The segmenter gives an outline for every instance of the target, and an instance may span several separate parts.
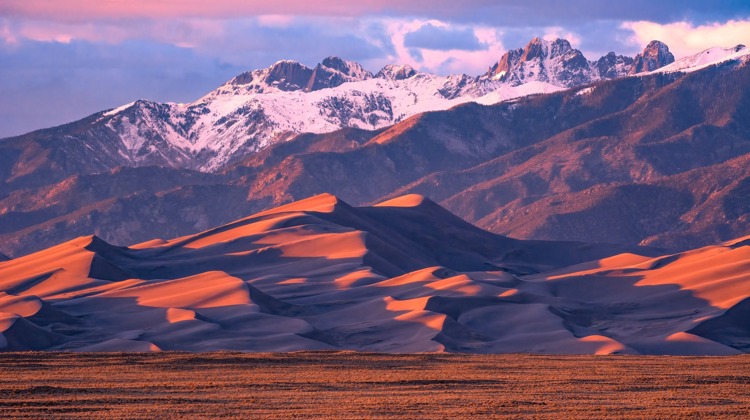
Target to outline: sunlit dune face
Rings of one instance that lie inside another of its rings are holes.
[[[29,296],[12,296],[0,291],[0,312],[18,315],[22,317],[28,317],[34,315],[41,309],[42,305],[41,301],[37,298]]]
[[[160,239],[155,239],[133,245],[128,246],[131,249],[145,249],[162,246],[168,244],[168,242],[164,240]]]
[[[711,341],[706,339],[689,333],[683,332],[680,332],[669,335],[667,338],[666,336],[666,341],[676,342],[695,343],[711,343]]]
[[[304,236],[296,241],[288,242],[283,242],[277,246],[282,252],[282,257],[311,258],[344,259],[347,258],[361,258],[366,254],[367,250],[365,243],[365,236],[363,232],[354,231],[345,233],[313,235],[314,236]],[[285,239],[289,240],[294,239],[290,237]]]
[[[265,212],[260,212],[255,216],[262,216],[268,214],[280,214],[294,212],[313,212],[330,213],[340,204],[337,198],[330,194],[322,194],[281,206]]]
[[[552,280],[569,277],[571,275],[581,276],[586,275],[598,274],[606,270],[614,270],[636,265],[652,259],[649,257],[626,253],[627,254],[621,254],[595,261],[586,262],[562,269],[536,275],[528,276],[527,279],[541,279]]]
[[[376,204],[375,207],[415,207],[420,205],[425,201],[425,197],[420,195],[414,194],[409,194],[390,200]]]
[[[442,328],[447,315],[443,314],[440,314],[429,312],[409,312],[395,317],[396,320],[400,321],[420,323],[431,329],[439,332]]]
[[[34,254],[9,261],[0,266],[0,290],[12,290],[16,294],[33,295],[41,297],[47,297],[64,291],[76,289],[92,284],[92,280],[88,277],[94,253],[83,248],[91,242],[91,237],[84,237]],[[37,281],[43,278],[53,279],[56,281]]]
[[[648,271],[643,273],[643,279],[636,283],[637,287],[664,284],[676,284],[685,290],[690,290],[697,297],[705,300],[714,307],[726,309],[750,296],[750,289],[747,285],[750,280],[750,247],[743,247],[732,249],[721,247],[710,247],[680,255],[658,269]]]
[[[109,291],[114,291],[133,287],[139,285],[146,284],[146,281],[138,279],[130,279],[116,282],[104,282],[101,284],[71,291],[60,291],[45,297],[46,299],[57,300],[73,299],[77,297],[97,294]],[[49,279],[54,281],[54,277]]]
[[[482,285],[475,282],[465,274],[460,275],[437,281],[426,284],[425,286],[430,289],[441,291],[449,291],[468,296],[477,296],[483,289]]]
[[[222,227],[206,233],[175,239],[166,243],[169,245],[177,245],[189,249],[198,249],[235,240],[241,238],[257,236],[267,234],[267,232],[275,230],[279,224],[292,218],[292,215],[287,217],[278,217],[253,219],[252,221],[236,222],[230,225]]]
[[[387,297],[383,300],[386,304],[386,310],[396,312],[404,312],[394,318],[399,321],[419,323],[427,327],[436,331],[441,331],[446,315],[424,310],[429,297],[424,297],[405,300],[398,300],[391,297]]]
[[[370,269],[365,269],[352,272],[339,277],[334,280],[337,289],[342,290],[351,289],[349,288],[375,283],[383,280],[383,277],[375,274]]]
[[[230,225],[205,234],[176,239],[167,244],[174,246],[181,246],[187,249],[197,249],[222,246],[241,239],[248,241],[247,250],[223,253],[230,255],[240,256],[257,250],[274,248],[280,250],[283,257],[302,258],[326,258],[330,259],[353,258],[362,258],[367,252],[364,233],[356,231],[341,231],[332,227],[329,230],[321,220],[319,224],[305,224],[306,216],[302,214],[291,213],[263,218],[254,218],[252,222],[239,223],[235,226]],[[217,248],[214,250],[222,252]]]
[[[175,308],[168,308],[166,312],[166,320],[170,323],[176,323],[178,322],[196,320],[196,315],[195,311],[185,309]]]
[[[746,287],[750,279],[750,247],[741,247],[734,249],[719,246],[715,246],[666,257],[648,258],[630,254],[619,255],[594,262],[586,263],[549,273],[530,277],[534,279],[559,280],[576,277],[593,276],[635,281],[635,286],[677,285],[683,290],[690,291],[695,297],[705,300],[713,307],[726,309],[750,296],[750,288]]]
[[[389,297],[383,298],[386,303],[386,309],[390,311],[400,312],[401,311],[423,311],[430,297],[427,296],[423,297],[404,300],[400,300]]]
[[[411,272],[404,275],[385,280],[376,284],[377,287],[394,287],[412,285],[417,285],[421,283],[436,281],[442,279],[435,276],[433,273],[441,267],[429,267],[423,269]]]
[[[136,286],[131,288],[104,293],[98,296],[105,298],[136,298],[138,305],[151,307],[172,308],[209,308],[236,305],[245,305],[252,304],[247,286],[244,281],[228,275],[222,272],[207,272],[201,274],[185,278]]]
[[[578,339],[582,342],[587,343],[592,343],[597,345],[597,347],[593,353],[597,355],[605,355],[617,353],[622,353],[626,351],[626,347],[622,344],[608,337],[603,336],[599,335],[591,335]]]
[[[279,281],[278,284],[285,284],[291,285],[306,284],[308,280],[305,278],[300,277],[296,278],[293,278],[285,280]]]

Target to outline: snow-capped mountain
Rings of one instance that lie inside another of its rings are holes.
[[[79,141],[97,152],[96,160],[108,167],[156,165],[193,169],[210,172],[219,170],[237,159],[303,132],[324,133],[347,127],[371,130],[388,127],[416,114],[447,109],[466,102],[475,102],[487,105],[531,94],[547,93],[609,79],[655,70],[675,60],[665,44],[655,41],[634,59],[610,53],[596,61],[589,61],[564,38],[551,41],[535,38],[523,48],[508,51],[486,74],[474,77],[466,75],[441,76],[418,72],[407,65],[388,65],[374,75],[359,64],[330,56],[313,68],[294,61],[280,61],[267,68],[243,73],[194,102],[183,104],[137,101],[54,130],[54,135],[71,142]],[[744,47],[729,49],[715,49],[679,61],[675,72],[744,54]]]
[[[608,53],[595,62],[590,62],[589,64],[594,74],[597,74],[600,79],[613,79],[627,75],[634,61],[632,57],[617,55],[613,52]]]
[[[103,113],[98,121],[122,137],[121,157],[133,165],[156,164],[211,171],[219,169],[234,158],[253,152],[302,132],[323,133],[346,127],[366,129],[380,129],[397,123],[414,114],[445,109],[470,101],[488,104],[531,94],[554,92],[562,87],[543,82],[514,86],[500,81],[462,75],[440,76],[417,72],[409,66],[388,65],[374,76],[358,64],[329,56],[313,69],[292,61],[280,61],[265,69],[243,73],[191,104],[167,104],[139,101]]]
[[[653,41],[640,53],[634,58],[623,56],[610,52],[596,61],[588,61],[580,51],[573,48],[567,40],[561,39],[550,41],[535,37],[525,47],[506,52],[496,64],[492,66],[484,77],[504,82],[514,86],[536,81],[543,82],[562,87],[574,87],[600,80],[611,79],[651,71],[672,63],[675,59],[665,44],[659,41]]]
[[[357,63],[343,60],[338,57],[328,57],[312,69],[294,61],[286,60],[279,61],[268,68],[243,73],[229,81],[226,85],[241,86],[246,91],[261,93],[279,90],[284,91],[300,91],[309,92],[339,86],[344,83],[361,81],[373,78],[372,74]]]
[[[654,72],[692,72],[726,61],[743,59],[747,60],[750,54],[750,50],[744,45],[740,44],[730,48],[715,47],[707,49],[695,55],[684,57],[675,61],[670,64],[652,71]]]
[[[377,73],[376,77],[391,80],[400,80],[407,79],[413,76],[417,73],[411,66],[407,65],[387,65]]]
[[[486,76],[494,80],[498,80],[513,85],[518,85],[534,81],[540,81],[563,87],[572,87],[591,82],[596,79],[587,60],[579,50],[573,49],[567,40],[561,39],[550,41],[534,37],[523,49],[510,50],[503,55],[498,63],[491,67]]]

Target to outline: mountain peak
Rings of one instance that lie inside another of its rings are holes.
[[[591,70],[588,62],[580,51],[572,47],[568,40],[558,38],[552,42],[535,36],[523,49],[508,50],[495,65],[488,70],[487,77],[514,85],[518,85],[534,81],[546,82],[561,87],[570,87],[589,81]]]
[[[373,78],[372,73],[364,69],[359,63],[343,60],[342,58],[334,56],[329,56],[316,66],[305,88],[307,92],[336,87],[344,83],[351,82],[361,81]]]
[[[407,64],[403,65],[390,64],[383,67],[375,76],[377,78],[381,78],[389,80],[402,80],[407,79],[417,74],[417,73],[412,67]]]
[[[549,48],[548,42],[538,37],[535,37],[527,44],[523,51],[522,60],[527,61],[537,58],[541,59],[545,57]]]
[[[652,49],[664,50],[668,51],[669,49],[667,45],[661,41],[657,40],[653,40],[649,42],[650,43],[646,46],[645,50],[654,50]]]
[[[240,74],[228,82],[229,85],[250,85],[250,89],[260,93],[267,92],[269,87],[284,91],[296,91],[301,90],[306,92],[335,87],[347,82],[367,80],[373,77],[372,73],[366,70],[358,63],[344,60],[336,56],[328,56],[313,69],[293,60],[280,60],[265,69],[251,71]]]
[[[321,66],[344,73],[344,74],[351,75],[353,70],[361,69],[366,72],[359,63],[354,62],[345,60],[340,57],[336,56],[329,56],[322,60],[319,66]]]
[[[652,40],[645,48],[642,53],[638,54],[635,58],[632,66],[629,71],[629,75],[652,71],[672,63],[675,61],[673,54],[669,50],[668,46],[662,42],[657,40]]]
[[[280,60],[265,69],[245,72],[237,76],[228,82],[228,84],[235,85],[256,85],[261,92],[263,86],[272,86],[284,91],[300,90],[305,86],[312,73],[312,69],[296,61],[290,60]]]
[[[619,77],[626,76],[633,63],[634,59],[626,56],[618,55],[611,51],[592,64],[601,79],[613,79]]]
[[[346,71],[348,62],[340,57],[336,56],[328,56],[321,61],[321,65],[330,68],[335,69],[341,71]]]
[[[329,69],[337,71],[343,74],[359,80],[364,80],[373,77],[371,72],[364,69],[358,62],[348,61],[336,56],[330,56],[326,58],[318,65]]]

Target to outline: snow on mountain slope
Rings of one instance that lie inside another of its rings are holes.
[[[634,67],[652,69],[669,63],[671,55],[666,45],[655,40],[635,59],[610,53],[596,61],[589,61],[564,38],[551,41],[535,38],[523,48],[509,51],[484,75],[475,77],[464,75],[441,76],[417,72],[409,66],[388,65],[374,75],[359,64],[329,56],[313,68],[288,60],[279,61],[267,68],[243,73],[196,101],[188,104],[160,103],[140,100],[94,116],[89,128],[69,132],[57,130],[54,135],[70,140],[107,142],[106,146],[97,149],[112,151],[107,160],[118,166],[156,165],[194,169],[210,172],[219,170],[237,159],[303,132],[324,133],[347,127],[372,130],[387,127],[415,114],[446,109],[471,101],[487,105],[519,97],[581,86],[599,80],[642,73]],[[714,49],[670,65],[667,69],[680,70],[707,65],[714,57],[740,54],[743,50],[730,53],[730,49]]]
[[[652,73],[685,72],[683,73],[693,72],[717,64],[733,60],[737,60],[746,57],[750,57],[750,48],[740,44],[734,47],[728,48],[716,47],[710,48],[694,55],[682,58],[668,65],[653,71]]]
[[[237,155],[259,150],[294,133],[323,133],[346,127],[377,129],[389,126],[414,114],[445,109],[473,100],[488,104],[530,94],[559,90],[554,86],[543,81],[516,87],[490,80],[479,81],[464,75],[446,77],[416,72],[404,67],[393,67],[376,78],[358,73],[363,80],[346,82],[332,88],[307,90],[283,77],[269,76],[273,71],[258,71],[243,79],[239,76],[192,104],[161,104],[139,101],[102,114],[101,118],[108,128],[120,134],[127,152],[122,155],[135,164],[153,158],[153,154],[163,155],[166,161],[182,166],[188,156],[198,157],[194,168],[206,171],[217,170]],[[270,81],[270,85],[250,81],[239,84],[237,79]],[[164,147],[172,150],[165,154]],[[283,62],[293,69],[294,65]],[[286,73],[291,78],[293,71]]]
[[[551,93],[564,90],[564,88],[540,81],[534,81],[516,86],[504,85],[494,91],[475,99],[474,102],[485,105],[492,105],[507,100],[527,96],[534,94],[540,94]]]

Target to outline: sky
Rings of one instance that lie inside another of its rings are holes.
[[[409,64],[419,70],[439,74],[482,74],[508,50],[523,47],[532,37],[565,38],[591,61],[611,51],[634,56],[653,38],[665,42],[677,58],[715,46],[750,45],[750,0],[630,0],[626,1],[576,0],[559,1],[549,0],[319,0],[0,0],[0,138],[11,136],[80,119],[95,112],[141,99],[165,102],[192,102],[243,71],[267,67],[280,59],[293,59],[311,67],[330,55],[359,62],[373,73],[390,63]]]

